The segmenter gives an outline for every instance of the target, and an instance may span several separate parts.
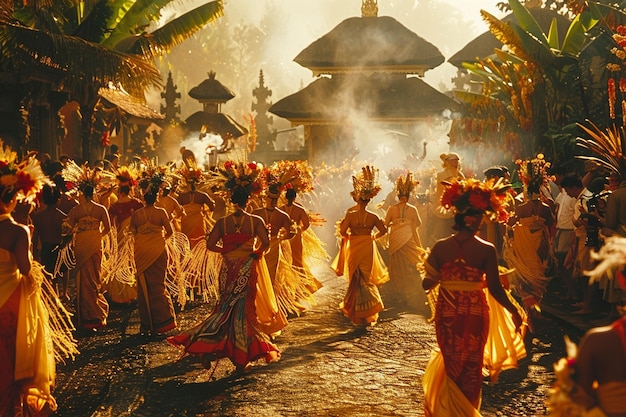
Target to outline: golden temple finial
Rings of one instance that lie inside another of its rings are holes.
[[[377,17],[378,15],[378,9],[377,0],[363,0],[361,9],[362,13],[362,17]]]

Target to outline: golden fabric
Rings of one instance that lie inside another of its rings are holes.
[[[376,322],[378,318],[378,313],[383,310],[384,306],[377,286],[381,285],[389,280],[389,274],[375,243],[370,235],[351,235],[333,263],[333,267],[338,275],[346,275],[349,280],[348,288],[340,307],[345,315],[355,324],[363,325]],[[339,262],[338,259],[343,259],[343,268]]]
[[[91,228],[80,230],[80,226],[85,218],[79,219],[79,230],[75,235],[75,241],[74,250],[76,261],[77,305],[77,312],[80,325],[93,325],[100,326],[106,324],[106,319],[108,315],[108,304],[102,293],[101,271],[102,251],[102,238],[99,230],[93,228],[94,221]]]
[[[28,401],[37,403],[40,410],[47,403],[52,410],[56,409],[56,404],[51,394],[51,387],[54,383],[55,371],[54,352],[51,347],[52,343],[48,321],[48,313],[41,299],[41,290],[39,286],[27,283],[26,278],[20,275],[15,258],[11,253],[4,249],[0,249],[0,310],[4,309],[7,302],[18,292],[19,301],[18,308],[14,311],[4,312],[13,316],[17,315],[14,351],[13,378],[14,383],[18,381],[21,392],[14,390],[15,395],[26,395]],[[0,413],[3,408],[12,405],[0,403]],[[0,345],[0,349],[11,349],[9,345]],[[11,353],[5,351],[4,357],[12,357]],[[10,381],[3,381],[3,385]],[[2,393],[1,397],[9,393]]]
[[[478,410],[474,407],[453,381],[447,376],[443,356],[439,349],[435,349],[431,354],[430,360],[426,368],[422,383],[425,395],[424,402],[424,411],[426,417],[480,417],[481,415]]]
[[[547,288],[549,280],[545,275],[549,250],[549,245],[543,219],[536,216],[522,218],[513,228],[513,241],[507,239],[504,254],[504,258],[510,268],[516,269],[510,282],[513,289],[522,299],[524,305],[527,310],[539,304]]]
[[[184,205],[185,214],[181,219],[181,232],[185,234],[188,238],[192,249],[201,239],[205,238],[206,233],[205,222],[205,217],[203,211],[203,205],[194,203],[191,203]]]

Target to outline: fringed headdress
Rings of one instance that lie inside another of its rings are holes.
[[[192,189],[196,187],[198,183],[203,182],[204,174],[203,170],[196,165],[195,159],[188,159],[181,166],[178,170],[179,176],[183,178],[185,184],[191,187]]]
[[[284,189],[293,189],[298,193],[304,193],[312,191],[314,189],[313,182],[313,175],[312,170],[307,161],[299,160],[292,161],[288,160],[282,160],[274,163],[271,167],[271,169],[275,176],[280,177],[278,181],[279,181]]]
[[[441,205],[448,210],[454,208],[457,213],[462,213],[467,212],[471,209],[484,213],[493,221],[504,222],[508,219],[509,213],[506,194],[511,185],[504,183],[501,179],[497,181],[489,180],[484,182],[473,178],[451,181],[445,181],[441,183],[446,187],[441,197]]]
[[[103,170],[100,168],[91,168],[86,164],[79,166],[74,160],[69,160],[63,169],[62,174],[69,192],[74,193],[83,192],[89,186],[93,187],[96,193],[103,184],[112,184],[115,180],[115,175],[111,172]]]
[[[299,174],[298,170],[294,167],[289,167],[285,165],[273,164],[271,167],[263,169],[262,173],[263,189],[263,193],[268,197],[274,199],[278,199],[287,185],[297,179]]]
[[[405,176],[401,175],[396,179],[395,184],[396,194],[399,196],[404,196],[409,197],[417,184],[418,184],[418,181],[414,180],[411,172],[407,172]]]
[[[353,188],[354,189],[351,193],[355,200],[370,200],[380,192],[381,188],[380,184],[378,182],[379,170],[369,165],[365,165],[358,174],[352,176]]]
[[[246,163],[242,162],[226,161],[222,168],[218,168],[218,172],[224,179],[223,188],[231,192],[237,188],[242,188],[249,194],[261,193],[262,189],[259,177],[262,169],[262,165],[255,162],[250,162]]]
[[[517,160],[516,163],[519,166],[518,175],[524,186],[524,191],[532,193],[538,193],[541,186],[547,183],[548,179],[548,175],[547,171],[550,167],[550,162],[546,161],[543,154],[539,153],[536,157],[530,160]]]
[[[139,168],[133,164],[128,166],[121,166],[116,169],[115,173],[118,186],[125,186],[133,187],[138,185],[138,181],[141,173]]]
[[[29,153],[23,160],[17,163],[17,153],[13,151],[9,146],[5,146],[0,138],[0,197],[17,195],[20,200],[32,201],[42,189],[44,184],[53,184],[43,172],[34,152]]]

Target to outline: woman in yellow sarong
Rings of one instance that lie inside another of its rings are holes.
[[[342,238],[342,244],[340,250],[331,266],[338,276],[347,275],[349,282],[347,291],[340,306],[344,314],[356,325],[364,328],[374,325],[378,319],[378,313],[385,308],[379,292],[378,287],[389,280],[388,271],[376,246],[375,240],[386,234],[387,228],[381,218],[373,212],[367,210],[368,203],[380,190],[380,186],[377,182],[378,169],[366,165],[358,175],[352,177],[354,190],[352,194],[353,198],[357,203],[357,209],[349,210],[341,222],[339,232]],[[374,227],[378,231],[373,234]]]
[[[69,212],[67,221],[74,234],[74,251],[76,260],[75,273],[77,298],[77,321],[80,328],[94,331],[98,328],[105,326],[107,321],[109,306],[103,294],[101,275],[102,249],[102,237],[110,232],[110,222],[107,209],[102,205],[93,201],[95,186],[94,180],[85,180],[79,186],[83,196],[83,201]]]
[[[158,190],[150,186],[144,196],[146,205],[132,214],[130,224],[131,231],[134,235],[134,256],[136,268],[136,277],[138,289],[138,306],[141,325],[141,333],[153,335],[164,333],[176,327],[175,314],[171,298],[165,284],[167,269],[168,259],[165,247],[165,240],[174,233],[165,209],[154,206],[157,196]]]
[[[71,337],[68,315],[44,275],[42,266],[31,260],[29,228],[16,222],[11,215],[19,198],[33,199],[36,193],[42,188],[44,175],[34,154],[17,166],[15,159],[17,155],[9,150],[5,150],[0,140],[0,175],[3,179],[0,189],[0,416],[49,416],[58,408],[51,392],[55,377],[55,355],[59,347],[66,356],[77,354],[75,342]],[[65,321],[54,313],[60,308],[65,312]]]
[[[389,257],[388,264],[390,280],[385,287],[391,287],[391,296],[400,303],[415,309],[421,313],[429,313],[426,304],[426,296],[421,284],[421,280],[417,265],[422,262],[426,252],[422,248],[417,228],[422,224],[417,208],[408,202],[411,193],[416,184],[410,172],[405,177],[399,176],[396,181],[396,192],[399,202],[391,206],[387,211],[385,218],[385,223],[390,230],[389,235]]]
[[[512,291],[521,298],[523,306],[529,313],[539,306],[546,290],[550,279],[546,274],[550,257],[551,239],[550,227],[556,222],[548,205],[539,200],[538,195],[539,188],[528,186],[529,194],[535,196],[515,208],[515,216],[508,224],[512,224],[513,238],[506,237],[503,256],[509,267],[515,269],[510,281]]]
[[[212,251],[221,253],[222,261],[220,272],[220,290],[218,302],[208,317],[196,327],[168,339],[171,343],[185,347],[185,353],[200,356],[204,366],[208,368],[212,361],[226,357],[235,365],[238,371],[243,371],[254,361],[263,358],[269,363],[279,360],[280,353],[277,347],[272,343],[269,335],[279,331],[286,325],[286,321],[279,311],[263,255],[269,246],[269,237],[264,222],[260,217],[247,213],[245,209],[250,193],[255,186],[260,170],[253,164],[237,165],[229,161],[221,171],[227,178],[226,187],[232,191],[231,201],[236,205],[236,212],[219,219],[208,238],[207,247]]]
[[[442,205],[447,208],[455,207],[455,234],[436,242],[424,265],[426,275],[423,281],[424,290],[429,291],[439,285],[436,303],[435,322],[438,349],[433,352],[423,379],[426,417],[479,417],[485,350],[487,345],[491,350],[494,346],[487,344],[490,329],[490,309],[484,287],[488,287],[489,293],[500,305],[510,312],[512,319],[500,329],[502,333],[513,334],[522,326],[522,317],[504,290],[499,279],[497,254],[494,245],[476,236],[486,211],[506,216],[502,203],[505,189],[492,188],[494,183],[483,184],[477,180],[453,181],[442,195]],[[511,346],[503,345],[502,356],[517,356],[525,354],[525,350],[517,349],[515,338],[510,336]]]

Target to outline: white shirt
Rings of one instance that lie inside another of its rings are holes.
[[[557,216],[557,229],[563,229],[572,230],[575,228],[573,222],[573,217],[577,199],[568,195],[564,189],[562,189],[555,201],[558,205]]]

